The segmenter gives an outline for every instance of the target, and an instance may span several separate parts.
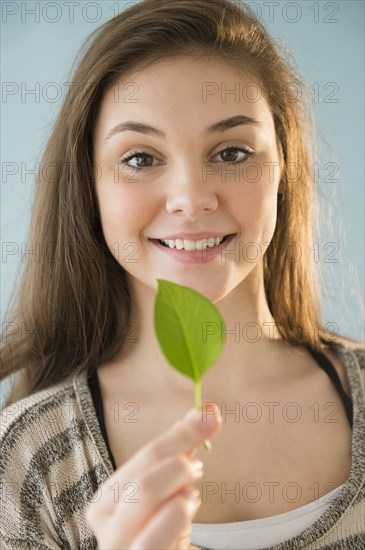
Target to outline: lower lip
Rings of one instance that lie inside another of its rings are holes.
[[[187,251],[183,249],[179,250],[176,248],[172,248],[162,245],[159,240],[151,239],[150,240],[154,245],[163,251],[172,258],[181,263],[192,264],[198,263],[199,264],[213,261],[220,256],[223,250],[225,250],[226,245],[232,241],[236,234],[232,234],[218,245],[201,250]]]

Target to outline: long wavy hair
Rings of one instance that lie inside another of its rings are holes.
[[[27,247],[36,249],[36,259],[28,257],[19,281],[15,284],[3,326],[0,381],[11,374],[20,374],[7,397],[7,405],[21,398],[48,387],[75,373],[112,359],[120,350],[126,338],[131,315],[131,297],[124,270],[108,248],[102,232],[94,186],[93,153],[93,133],[103,95],[120,77],[164,59],[182,56],[218,57],[239,71],[249,70],[260,83],[274,120],[278,147],[283,165],[278,198],[277,222],[273,238],[263,257],[264,282],[267,301],[282,337],[293,345],[306,345],[318,350],[326,342],[356,342],[326,329],[319,310],[320,292],[318,265],[313,261],[309,247],[318,224],[318,207],[317,192],[310,168],[315,153],[313,146],[314,124],[309,101],[309,88],[299,76],[287,51],[280,51],[249,6],[228,0],[143,0],[100,26],[84,44],[68,91],[40,163],[32,208]],[[300,261],[293,261],[293,246],[300,254]]]

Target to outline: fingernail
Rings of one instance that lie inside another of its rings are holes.
[[[184,420],[190,422],[200,430],[204,434],[209,434],[213,425],[217,423],[216,416],[221,423],[221,415],[218,407],[216,403],[212,402],[207,402],[202,404],[202,408],[198,411],[195,407],[189,410],[187,414],[185,415]]]
[[[203,462],[201,460],[197,459],[193,459],[192,461],[191,459],[191,468],[194,470],[199,470],[203,468]]]
[[[203,463],[201,460],[195,459],[191,461],[190,466],[192,473],[196,479],[197,478],[202,477],[204,474],[203,467]]]
[[[217,421],[216,418],[220,419],[221,418],[220,414],[219,409],[216,403],[212,402],[207,402],[202,404],[202,409],[200,412],[200,417],[198,421],[197,419],[197,424],[202,433],[209,433],[213,425],[215,425]]]

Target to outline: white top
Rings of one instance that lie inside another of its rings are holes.
[[[207,547],[213,550],[258,550],[265,547],[283,542],[299,534],[312,525],[325,511],[329,507],[331,502],[345,484],[342,484],[319,499],[308,504],[288,512],[265,518],[231,523],[203,524],[193,523],[190,537],[193,544],[203,547]]]

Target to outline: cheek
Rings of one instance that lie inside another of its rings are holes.
[[[149,215],[149,203],[142,199],[140,192],[132,188],[128,189],[118,186],[118,183],[106,183],[105,185],[101,184],[97,189],[97,195],[101,218],[101,223],[105,238],[108,244],[115,242],[124,242],[138,239],[140,233],[144,226],[148,223]]]
[[[266,238],[271,238],[276,224],[277,210],[277,199],[278,177],[273,170],[273,165],[269,163],[263,165],[263,163],[253,163],[249,166],[247,165],[241,173],[240,183],[234,184],[234,192],[230,193],[230,210],[236,219],[240,221],[243,228],[252,238],[262,236]]]

